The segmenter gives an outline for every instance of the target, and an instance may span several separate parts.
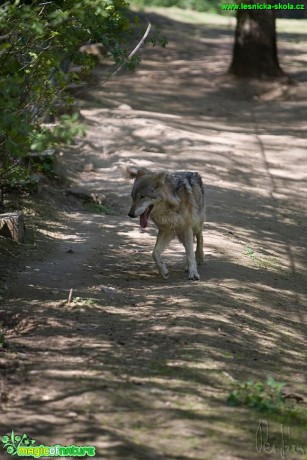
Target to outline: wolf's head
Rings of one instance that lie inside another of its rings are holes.
[[[164,187],[166,174],[165,172],[155,173],[144,170],[139,170],[136,176],[131,195],[133,202],[128,215],[129,217],[134,218],[140,216],[140,225],[142,228],[146,228],[148,224],[148,218],[155,204],[159,201],[165,199]]]

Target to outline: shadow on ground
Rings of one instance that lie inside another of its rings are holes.
[[[17,277],[8,281],[0,315],[7,343],[0,366],[3,372],[1,433],[25,433],[45,444],[94,444],[97,449],[97,458],[142,460],[177,459],[221,460],[279,458],[285,441],[292,448],[289,458],[303,458],[299,446],[307,450],[302,422],[289,420],[292,431],[283,438],[276,418],[250,409],[231,407],[226,403],[234,381],[264,380],[269,376],[286,382],[289,390],[301,395],[306,405],[306,274],[304,249],[306,245],[306,125],[303,115],[303,101],[265,101],[253,98],[254,88],[220,79],[227,68],[231,43],[231,32],[224,28],[189,25],[159,19],[171,35],[170,45],[165,51],[147,50],[144,54],[144,63],[135,75],[114,80],[106,87],[88,88],[80,97],[81,113],[89,127],[88,139],[66,152],[60,163],[69,175],[70,185],[105,195],[114,215],[93,214],[79,201],[65,194],[65,185],[55,189],[48,186],[36,203],[39,219],[28,240],[28,257],[20,265]],[[184,272],[183,251],[179,243],[173,242],[165,255],[171,274],[168,281],[160,280],[151,257],[156,231],[152,225],[145,233],[127,215],[131,185],[126,169],[128,165],[175,170],[198,170],[205,179],[209,218],[204,228],[205,264],[200,268],[201,282],[189,282]],[[299,49],[291,61],[297,72],[301,72]],[[260,420],[268,420],[269,428],[262,437]],[[281,54],[288,56],[292,48],[284,47]],[[94,164],[90,171],[84,167],[89,163]],[[119,108],[125,102],[130,108]]]

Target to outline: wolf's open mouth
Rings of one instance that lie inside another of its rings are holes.
[[[140,216],[140,226],[145,229],[147,227],[148,223],[148,219],[151,212],[153,208],[153,204],[146,208],[146,209]]]

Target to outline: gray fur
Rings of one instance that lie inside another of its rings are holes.
[[[163,251],[172,239],[177,236],[184,246],[186,251],[189,279],[199,280],[197,267],[203,260],[203,238],[202,233],[205,216],[205,194],[201,176],[196,172],[155,173],[147,171],[138,171],[131,194],[133,201],[129,214],[130,218],[140,216],[140,223],[145,229],[149,215],[159,229],[157,240],[153,253],[153,257],[159,271],[164,278],[168,278],[168,271],[161,257]],[[197,244],[195,255],[193,248],[193,239],[196,235]]]

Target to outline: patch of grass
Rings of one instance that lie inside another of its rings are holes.
[[[5,339],[5,337],[3,331],[1,329],[1,324],[0,327],[0,349],[4,348],[6,344]]]
[[[222,353],[223,357],[230,359],[233,359],[234,358],[233,353],[229,352],[225,351],[227,352]]]
[[[260,444],[262,444],[264,432],[267,440],[270,438],[270,442],[278,448],[283,449],[278,445],[286,446],[286,452],[297,452],[305,454],[306,439],[307,413],[306,404],[298,404],[298,395],[290,395],[281,391],[286,384],[277,381],[273,378],[269,377],[266,382],[248,380],[242,383],[239,382],[233,383],[233,389],[228,398],[228,404],[232,406],[244,406],[253,410],[260,412],[263,418],[260,422],[257,432],[257,437],[260,432]],[[287,432],[287,440],[284,439]],[[302,403],[304,398],[300,398]],[[307,459],[304,455],[302,458]],[[261,450],[263,446],[260,445]]]
[[[265,382],[249,380],[243,383],[237,382],[233,383],[233,389],[227,400],[228,404],[232,406],[245,406],[270,415],[270,417],[282,423],[291,423],[298,428],[305,429],[307,422],[307,410],[305,405],[297,404],[297,395],[286,395],[286,392],[281,392],[286,383],[276,381],[273,377],[268,377]]]
[[[95,305],[96,304],[96,300],[92,298],[91,298],[73,297],[71,303],[81,306],[86,306],[91,307]]]
[[[265,269],[278,271],[282,270],[282,268],[279,262],[276,258],[264,256],[255,252],[251,247],[247,245],[244,252],[259,268],[263,268]]]
[[[204,24],[215,25],[223,30],[228,29],[226,30],[232,29],[235,25],[236,21],[235,17],[228,13],[226,14],[218,14],[206,11],[207,12],[200,12],[190,9],[182,9],[175,7],[156,7],[150,6],[142,8],[137,6],[134,2],[134,11],[142,10],[146,12],[153,12],[177,22],[187,23],[192,24]]]
[[[189,9],[194,10],[200,12],[211,11],[209,12],[221,13],[221,7],[220,9],[221,0],[132,0],[132,4],[138,7],[175,7],[183,9]]]
[[[237,406],[241,405],[250,407],[258,410],[271,411],[275,411],[279,410],[281,406],[285,404],[285,399],[281,391],[285,384],[277,381],[270,376],[265,383],[259,381],[255,383],[252,379],[242,383],[235,382],[233,390],[228,398],[228,402],[230,405]]]
[[[112,215],[116,214],[115,213],[115,211],[110,207],[106,205],[97,203],[87,203],[86,205],[86,209],[90,212],[97,214]]]

